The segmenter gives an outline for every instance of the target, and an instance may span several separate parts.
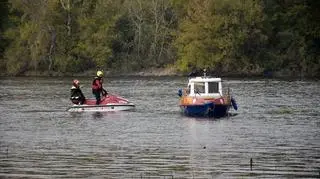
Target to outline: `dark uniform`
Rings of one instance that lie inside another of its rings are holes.
[[[85,97],[82,92],[81,89],[74,86],[72,86],[71,91],[71,96],[70,100],[71,99],[73,103],[78,104],[82,104],[80,105],[84,104],[85,100]]]

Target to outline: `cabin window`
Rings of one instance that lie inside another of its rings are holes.
[[[188,86],[185,92],[187,93],[185,94],[189,94],[190,92],[191,86],[189,84]]]
[[[210,82],[208,83],[209,93],[219,93],[219,83],[217,82]]]
[[[203,83],[194,83],[194,92],[197,93],[205,93],[205,84]]]

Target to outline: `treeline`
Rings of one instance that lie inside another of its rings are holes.
[[[22,75],[29,71],[63,73],[79,73],[92,69],[101,69],[124,73],[142,71],[154,68],[173,68],[180,72],[188,72],[192,70],[205,68],[223,74],[251,74],[276,73],[293,76],[320,76],[320,1],[314,0],[0,0],[0,69],[3,75]]]

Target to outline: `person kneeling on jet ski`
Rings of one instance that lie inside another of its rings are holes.
[[[73,80],[73,84],[71,88],[71,98],[70,98],[73,103],[76,104],[80,104],[82,105],[84,103],[85,99],[85,97],[82,92],[80,88],[80,84],[79,80]]]
[[[99,105],[101,101],[101,93],[104,97],[105,96],[109,93],[104,89],[103,89],[102,85],[103,83],[103,78],[102,80],[103,74],[103,72],[101,71],[97,71],[97,75],[94,79],[92,83],[92,92],[96,99],[96,105]]]

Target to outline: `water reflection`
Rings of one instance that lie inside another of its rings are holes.
[[[99,112],[93,112],[92,117],[93,115],[94,120],[95,119],[103,118],[104,114],[105,113]],[[106,112],[105,114],[107,114]]]

